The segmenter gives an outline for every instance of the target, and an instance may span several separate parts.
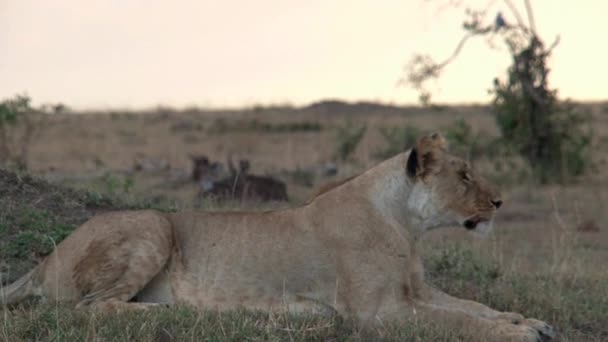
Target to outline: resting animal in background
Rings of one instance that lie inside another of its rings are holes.
[[[192,173],[192,180],[199,183],[199,186],[204,189],[208,189],[212,187],[214,182],[221,177],[223,167],[220,163],[216,162],[211,163],[208,158],[208,157],[204,155],[196,156],[191,155],[190,157],[193,164]]]
[[[540,341],[555,336],[553,328],[542,321],[524,318],[521,314],[497,311],[477,302],[455,298],[431,286],[425,280],[419,245],[425,232],[436,228],[460,225],[472,232],[484,233],[491,229],[494,216],[502,203],[499,193],[464,160],[449,154],[441,135],[433,134],[419,139],[413,148],[385,161],[343,184],[323,193],[307,204],[294,208],[260,212],[189,212],[163,213],[151,210],[108,213],[94,217],[76,229],[40,265],[0,292],[0,303],[16,303],[29,296],[40,295],[52,300],[73,301],[79,306],[91,305],[100,309],[127,308],[146,308],[160,303],[193,305],[201,309],[231,310],[242,307],[259,310],[337,314],[353,318],[363,323],[376,324],[392,321],[422,320],[454,329],[464,329],[481,341]]]
[[[203,198],[232,199],[241,200],[278,201],[288,201],[286,186],[283,182],[272,178],[264,176],[258,176],[249,174],[250,163],[246,160],[240,160],[238,170],[234,166],[230,157],[228,161],[230,175],[220,179],[221,170],[221,166],[218,162],[211,163],[205,156],[204,159],[194,160],[195,164],[193,173],[193,177],[199,184],[199,195]]]

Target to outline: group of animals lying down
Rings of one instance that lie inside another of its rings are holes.
[[[94,217],[80,226],[36,267],[17,281],[1,290],[0,299],[4,305],[16,303],[30,296],[41,296],[54,300],[75,302],[77,307],[91,306],[101,310],[124,309],[144,309],[155,305],[180,303],[206,309],[227,310],[241,307],[274,311],[311,312],[326,315],[338,314],[358,320],[363,324],[377,324],[389,321],[404,321],[415,317],[458,328],[465,326],[484,341],[542,341],[555,337],[554,329],[544,322],[515,313],[496,311],[480,303],[452,297],[426,284],[420,256],[415,252],[421,235],[434,228],[459,225],[470,231],[483,234],[492,228],[493,218],[502,203],[499,192],[464,160],[448,153],[442,135],[435,133],[420,137],[412,148],[321,194],[304,205],[288,209],[260,212],[191,212],[163,213],[151,210],[113,212]]]

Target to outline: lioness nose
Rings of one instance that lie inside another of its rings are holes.
[[[495,208],[498,209],[499,209],[503,202],[500,198],[496,198],[498,199],[494,199],[490,201]]]

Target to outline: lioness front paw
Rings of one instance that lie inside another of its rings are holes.
[[[494,330],[495,336],[492,340],[504,342],[540,342],[544,341],[539,331],[532,327],[527,325],[512,324],[508,323],[499,324]]]
[[[523,319],[519,324],[531,327],[538,331],[541,336],[542,340],[545,341],[552,339],[556,336],[556,330],[550,325],[542,321],[534,319]]]

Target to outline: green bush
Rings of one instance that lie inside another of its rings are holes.
[[[536,177],[541,183],[566,182],[583,173],[591,164],[590,147],[591,147],[592,131],[588,128],[590,116],[579,112],[571,103],[557,101],[557,91],[548,88],[547,77],[549,71],[546,65],[550,53],[537,37],[531,37],[527,44],[521,47],[514,42],[508,42],[512,51],[513,63],[509,69],[506,82],[495,81],[493,92],[493,110],[505,144],[510,144],[530,165]]]
[[[31,105],[31,99],[26,95],[17,95],[15,97],[3,100],[0,104],[0,161],[6,166],[14,166],[21,170],[27,170],[27,159],[31,142],[41,124],[43,116],[34,109]],[[21,126],[21,129],[17,130],[17,125]]]

